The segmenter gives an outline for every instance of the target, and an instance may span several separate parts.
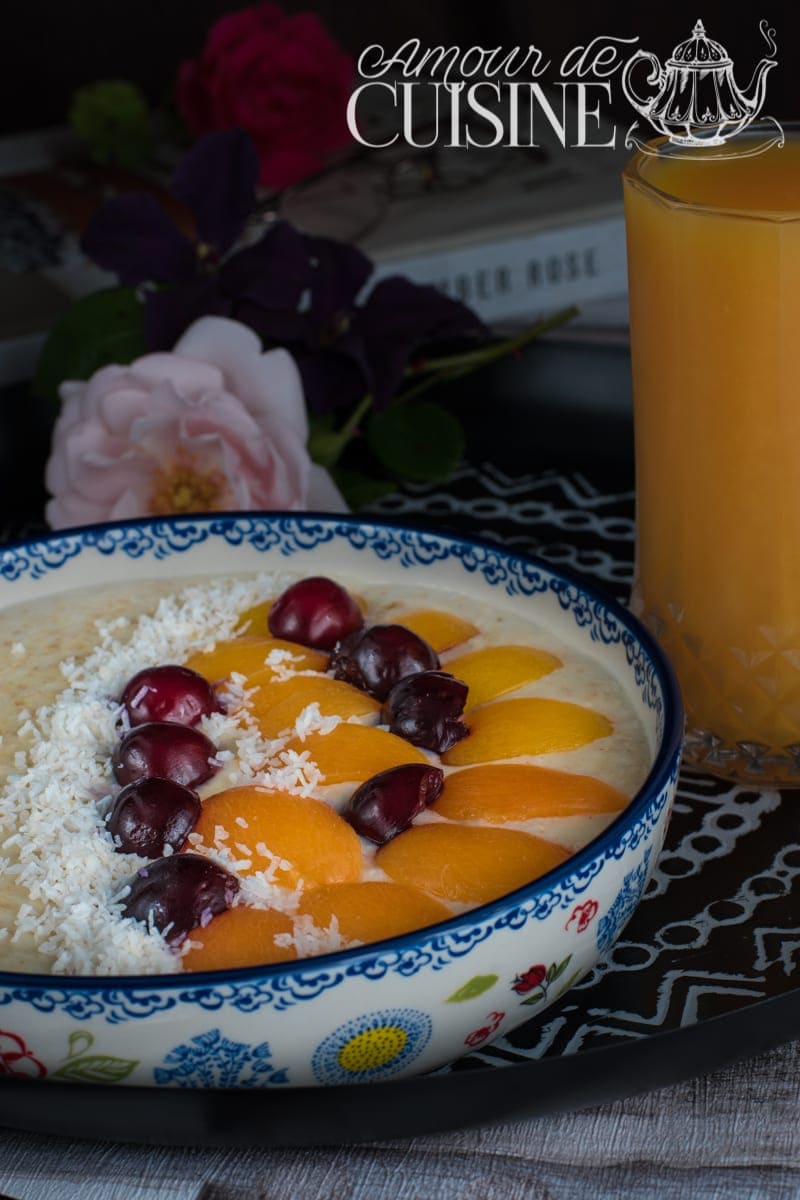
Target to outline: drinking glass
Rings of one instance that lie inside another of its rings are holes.
[[[663,644],[679,676],[687,711],[686,759],[729,777],[800,785],[800,129],[786,127],[784,144],[759,152],[764,133],[754,126],[724,146],[689,150],[663,139],[636,154],[624,172],[635,415],[637,534],[633,607]]]

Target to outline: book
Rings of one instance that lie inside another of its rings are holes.
[[[396,200],[389,204],[383,221],[358,243],[377,263],[376,278],[400,273],[419,283],[432,284],[469,305],[490,325],[531,319],[564,306],[626,295],[627,279],[620,154],[612,150],[588,149],[560,150],[549,150],[547,164],[527,163],[521,151],[511,152],[485,180],[457,191],[444,190]]]

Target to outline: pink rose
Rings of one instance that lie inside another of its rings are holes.
[[[177,105],[189,128],[197,134],[235,127],[244,128],[253,139],[260,158],[260,182],[267,187],[283,188],[323,169],[331,153],[350,141],[346,120],[346,109],[355,73],[353,61],[330,36],[317,16],[309,12],[287,16],[277,4],[262,3],[223,16],[211,27],[201,57],[181,64],[177,85]]]
[[[265,509],[345,511],[346,505],[326,471],[312,463],[306,448],[308,427],[301,380],[293,358],[282,348],[263,353],[257,335],[240,323],[221,317],[204,317],[188,328],[172,352],[147,354],[127,366],[106,366],[85,382],[65,382],[60,389],[63,406],[55,427],[45,481],[52,496],[45,513],[52,528],[142,516],[185,512]]]

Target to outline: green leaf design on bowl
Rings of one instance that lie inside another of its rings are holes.
[[[475,975],[448,998],[446,1002],[451,1003],[466,1001],[481,995],[491,988],[498,981],[499,976],[495,974]]]

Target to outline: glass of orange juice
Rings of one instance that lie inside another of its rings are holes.
[[[637,562],[632,603],[666,648],[681,682],[688,717],[687,760],[730,777],[800,785],[800,129],[786,129],[784,145],[757,152],[764,133],[754,126],[724,146],[691,150],[660,140],[635,156],[623,173],[628,250],[637,483]]]

